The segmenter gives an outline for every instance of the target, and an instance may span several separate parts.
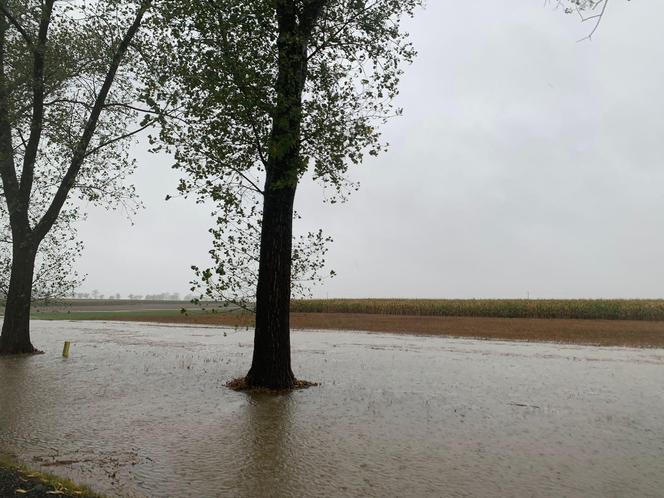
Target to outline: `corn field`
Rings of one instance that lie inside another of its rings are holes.
[[[358,313],[400,315],[476,317],[531,318],[551,319],[556,318],[571,319],[641,320],[664,321],[664,300],[581,299],[569,300],[539,299],[357,299],[329,299],[327,300],[294,300],[291,304],[291,311],[311,313]]]

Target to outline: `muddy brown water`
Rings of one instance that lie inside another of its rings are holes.
[[[251,332],[226,329],[109,322],[33,322],[34,343],[48,352],[44,355],[22,358],[0,358],[0,452],[12,453],[35,467],[79,480],[111,496],[183,497],[400,496],[664,496],[664,350],[584,347],[342,332],[294,332],[293,339],[294,369],[300,378],[321,382],[321,386],[280,396],[242,394],[225,389],[224,382],[245,373],[251,358]],[[70,359],[60,358],[63,340],[73,341]]]

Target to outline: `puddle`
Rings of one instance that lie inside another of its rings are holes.
[[[79,480],[111,496],[187,497],[192,496],[282,497],[295,496],[660,496],[664,484],[664,350],[600,348],[339,332],[295,332],[292,337],[294,370],[300,378],[320,382],[321,386],[276,397],[232,392],[222,384],[247,372],[251,356],[252,331],[107,322],[33,322],[33,343],[48,354],[25,358],[0,358],[0,451],[14,453],[35,467]],[[59,356],[64,340],[73,341],[70,359]]]

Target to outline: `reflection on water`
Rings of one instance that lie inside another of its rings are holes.
[[[244,374],[251,357],[251,333],[205,328],[90,322],[33,322],[34,342],[48,354],[25,358],[0,358],[0,451],[14,453],[36,467],[77,479],[113,496],[465,496],[661,496],[664,483],[664,350],[612,349],[332,332],[294,332],[294,369],[300,377],[321,382],[322,386],[281,396],[239,394],[222,387],[226,380]],[[73,340],[71,358],[59,357],[63,340]]]

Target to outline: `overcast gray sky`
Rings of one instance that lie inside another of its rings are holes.
[[[664,297],[664,171],[662,153],[664,134],[664,2],[613,1],[592,42],[575,42],[593,27],[545,6],[543,0],[475,1],[429,0],[427,8],[408,24],[419,55],[403,79],[399,101],[405,114],[383,129],[392,146],[389,152],[352,170],[352,178],[361,182],[361,188],[345,205],[323,205],[320,186],[303,184],[296,204],[308,227],[322,228],[335,239],[327,260],[339,275],[314,291],[320,297],[570,297]],[[208,208],[180,199],[164,202],[165,193],[173,192],[179,175],[169,169],[171,159],[146,153],[145,143],[133,148],[140,165],[134,181],[146,207],[130,224],[118,213],[94,210],[80,230],[87,247],[78,269],[89,276],[82,290],[127,294],[187,292],[191,264],[205,265],[210,244],[207,232],[211,221]]]

